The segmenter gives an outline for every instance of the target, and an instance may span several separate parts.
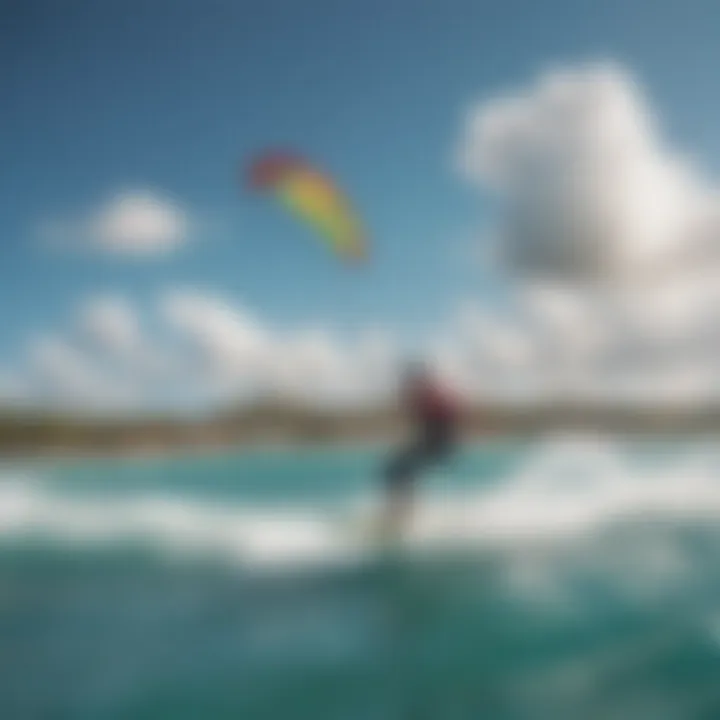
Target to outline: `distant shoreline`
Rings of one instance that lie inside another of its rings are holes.
[[[408,430],[407,424],[396,411],[384,409],[361,412],[334,413],[294,408],[261,407],[234,413],[225,413],[201,420],[166,418],[132,418],[116,419],[34,414],[7,411],[0,415],[0,459],[42,458],[78,460],[98,458],[139,459],[193,456],[232,452],[292,449],[307,447],[380,447],[398,442]],[[599,408],[564,406],[513,408],[495,406],[468,410],[463,421],[463,433],[468,442],[493,439],[531,438],[559,432],[638,436],[720,436],[720,409],[627,407]]]
[[[140,447],[127,447],[108,451],[101,448],[77,447],[54,447],[42,446],[34,449],[30,452],[0,451],[0,462],[20,460],[56,461],[113,460],[147,460],[181,458],[199,458],[224,454],[263,452],[296,452],[302,448],[312,449],[317,448],[329,449],[341,451],[347,449],[381,449],[392,442],[379,439],[370,441],[363,440],[323,441],[315,443],[301,442],[303,443],[286,442],[209,444],[187,446],[181,444],[150,448]]]

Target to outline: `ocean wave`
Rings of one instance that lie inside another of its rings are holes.
[[[409,550],[456,546],[464,548],[536,548],[541,545],[564,546],[616,526],[646,520],[702,522],[720,517],[720,483],[717,479],[717,457],[713,452],[696,453],[676,460],[641,464],[629,462],[611,443],[569,440],[551,443],[529,454],[517,472],[500,483],[471,490],[433,492],[422,497],[406,541]],[[64,493],[54,484],[37,478],[7,477],[0,482],[0,546],[30,540],[65,547],[109,547],[138,542],[164,553],[180,556],[208,553],[239,563],[271,567],[356,561],[374,554],[371,525],[379,510],[378,497],[351,498],[342,506],[251,507],[234,500],[225,504],[171,494],[153,495],[140,493],[127,497]]]

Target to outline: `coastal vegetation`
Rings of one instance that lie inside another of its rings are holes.
[[[6,455],[111,453],[138,453],[278,443],[322,443],[391,440],[405,431],[405,421],[397,410],[387,407],[359,410],[330,410],[278,404],[261,404],[253,407],[232,408],[198,416],[169,415],[108,416],[7,409],[0,413],[0,452]],[[643,406],[598,406],[556,404],[530,406],[484,405],[468,409],[463,420],[463,429],[468,438],[534,436],[550,432],[581,431],[621,434],[663,434],[714,433],[720,431],[720,407]]]

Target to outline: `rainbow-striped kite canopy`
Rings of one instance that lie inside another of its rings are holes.
[[[319,232],[331,249],[344,260],[351,263],[359,263],[367,258],[367,245],[364,231],[348,199],[337,185],[329,176],[296,155],[282,151],[272,151],[261,154],[249,167],[249,184],[255,190],[272,192],[290,211],[302,218]]]

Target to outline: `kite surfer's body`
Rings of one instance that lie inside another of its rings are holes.
[[[454,452],[457,442],[459,408],[455,398],[433,378],[422,370],[412,369],[406,381],[403,395],[404,405],[414,424],[413,436],[408,444],[397,451],[391,458],[385,470],[385,484],[389,530],[397,529],[411,509],[414,488],[418,475],[428,468],[449,458]]]

